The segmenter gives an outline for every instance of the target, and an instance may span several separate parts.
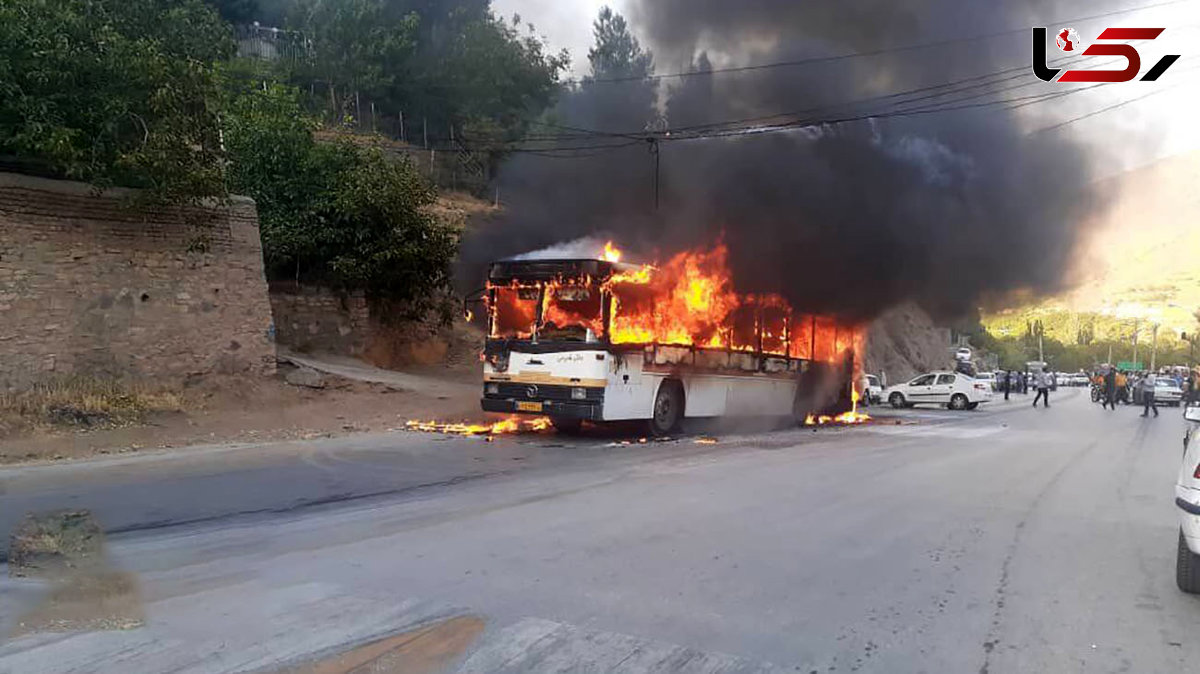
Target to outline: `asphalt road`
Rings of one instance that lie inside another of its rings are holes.
[[[1104,412],[1078,391],[1063,391],[1046,411],[1015,402],[964,414],[937,410],[895,412],[868,428],[721,435],[718,445],[698,445],[691,436],[672,443],[615,446],[610,436],[567,441],[550,436],[506,438],[496,442],[400,434],[0,470],[0,534],[28,511],[67,507],[92,508],[108,531],[111,565],[132,577],[144,626],[125,629],[9,636],[0,645],[0,672],[261,671],[351,671],[355,661],[372,671],[543,672],[575,671],[1030,672],[1184,672],[1200,664],[1200,599],[1178,593],[1173,578],[1177,522],[1172,492],[1184,432],[1179,410],[1167,409],[1159,419],[1141,419],[1133,407]],[[0,630],[14,635],[54,591],[38,580],[0,579]],[[329,670],[329,658],[356,645],[380,644]]]

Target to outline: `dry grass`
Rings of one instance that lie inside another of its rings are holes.
[[[183,397],[178,393],[114,381],[85,378],[70,378],[43,383],[32,389],[20,392],[0,393],[0,436],[36,427],[57,426],[103,428],[141,423],[149,413],[182,411],[184,404]]]

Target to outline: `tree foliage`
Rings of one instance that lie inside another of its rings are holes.
[[[653,73],[653,53],[642,49],[638,40],[630,31],[624,17],[606,6],[601,8],[593,24],[594,46],[589,49],[588,56],[591,67],[592,78],[645,78]]]
[[[347,0],[340,2],[297,0],[289,14],[289,27],[306,35],[314,47],[311,63],[296,70],[293,81],[303,89],[321,92],[321,102],[332,107],[338,121],[346,121],[352,109],[349,103],[356,93],[370,98],[380,115],[423,119],[444,139],[451,128],[485,130],[487,136],[514,140],[526,131],[528,117],[537,115],[554,101],[560,74],[568,64],[567,53],[551,54],[537,36],[520,33],[518,16],[508,23],[492,15],[486,0]]]
[[[318,143],[312,134],[318,124],[303,113],[297,91],[279,84],[264,88],[234,84],[231,91],[225,138],[231,161],[229,175],[231,190],[254,198],[258,206],[268,273],[273,278],[288,278],[370,291],[373,297],[403,300],[415,316],[427,311],[449,285],[449,265],[457,251],[458,233],[427,212],[437,195],[407,159],[386,157],[379,151],[342,142]]]
[[[220,93],[215,62],[229,56],[233,47],[228,30],[212,9],[199,0],[0,0],[0,153],[52,173],[101,185],[120,185],[149,188],[158,199],[189,199],[222,194],[218,108]]]

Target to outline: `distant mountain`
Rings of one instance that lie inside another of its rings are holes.
[[[1197,330],[1196,312],[1200,310],[1200,152],[1170,158],[1102,181],[1104,192],[1116,195],[1114,205],[1094,227],[1094,235],[1082,248],[1072,268],[1064,270],[1076,281],[1075,289],[1061,296],[1029,302],[1016,308],[984,313],[984,323],[996,335],[1020,333],[1028,320],[1043,319],[1047,334],[1066,342],[1075,342],[1078,330],[1092,325],[1097,338],[1129,336],[1137,318],[1143,328],[1153,323],[1161,324],[1160,335]],[[1148,327],[1142,338],[1149,338]]]

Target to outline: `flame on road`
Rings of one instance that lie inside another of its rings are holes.
[[[512,416],[496,422],[484,424],[473,424],[462,422],[449,422],[410,420],[405,423],[406,430],[421,432],[468,436],[491,436],[501,434],[509,434],[527,432],[538,432],[546,430],[551,427],[550,419],[546,417],[524,417]]]
[[[805,426],[815,426],[835,424],[848,425],[852,425],[861,424],[871,420],[870,416],[864,413],[858,412],[858,404],[860,396],[856,389],[851,393],[852,407],[850,411],[834,416],[808,414],[805,420]]]

